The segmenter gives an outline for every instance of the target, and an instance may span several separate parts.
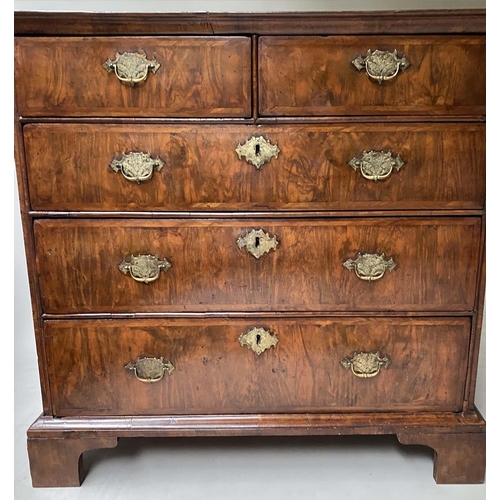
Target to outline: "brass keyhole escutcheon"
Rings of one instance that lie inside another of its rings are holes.
[[[254,136],[243,144],[238,144],[235,150],[240,160],[243,157],[258,170],[266,163],[270,161],[273,157],[277,159],[280,152],[280,150],[276,144],[271,144],[270,141],[261,136]]]
[[[255,354],[259,356],[268,349],[275,347],[278,343],[278,338],[276,334],[273,334],[269,331],[260,327],[255,327],[245,333],[242,333],[239,338],[239,342],[242,347],[246,346],[247,348],[252,350]]]
[[[276,237],[270,235],[261,229],[257,230],[253,229],[244,235],[240,236],[237,241],[237,244],[240,249],[245,247],[247,251],[257,259],[261,257],[265,254],[277,248],[278,244]]]

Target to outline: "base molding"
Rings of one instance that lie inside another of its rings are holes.
[[[90,449],[115,447],[121,437],[185,437],[208,436],[283,436],[326,435],[370,435],[395,434],[402,444],[429,446],[435,450],[434,476],[437,483],[450,484],[465,484],[480,483],[484,481],[485,461],[485,422],[477,409],[464,413],[376,413],[209,415],[132,416],[116,417],[74,417],[56,418],[49,416],[40,416],[28,430],[28,448],[33,487],[79,486],[82,481],[82,454]]]

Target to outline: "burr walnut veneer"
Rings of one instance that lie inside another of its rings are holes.
[[[78,486],[82,480],[82,454],[89,449],[113,447],[121,437],[395,434],[401,443],[427,445],[435,450],[435,480],[440,483],[476,483],[485,480],[485,422],[473,404],[485,284],[485,11],[247,14],[167,14],[15,13],[16,158],[44,411],[27,432],[33,486]]]

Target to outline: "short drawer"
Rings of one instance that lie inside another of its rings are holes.
[[[485,124],[406,124],[393,124],[250,126],[244,125],[174,125],[32,124],[23,128],[32,209],[37,210],[129,211],[288,210],[327,210],[480,209],[484,207],[485,187]],[[258,147],[259,155],[252,156]]]
[[[102,414],[106,415],[161,414],[273,413],[298,411],[323,412],[352,411],[421,411],[428,410],[461,411],[463,402],[470,324],[469,318],[369,318],[305,319],[183,319],[72,321],[48,321],[44,322],[53,410],[55,416]]]
[[[15,72],[18,113],[24,116],[62,116],[217,117],[250,117],[251,86],[250,81],[251,54],[250,39],[246,37],[96,37],[35,38],[26,37],[15,40]],[[108,72],[103,66],[109,59]]]
[[[34,223],[43,310],[48,313],[204,311],[354,311],[358,310],[375,311],[473,311],[479,255],[481,219],[477,217],[461,218],[404,218],[261,220],[39,220]]]
[[[486,38],[481,36],[382,36],[272,37],[264,36],[259,39],[259,85],[260,113],[265,116],[284,115],[358,115],[411,114],[422,115],[445,114],[485,114]]]

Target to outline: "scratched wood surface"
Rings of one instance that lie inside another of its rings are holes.
[[[435,310],[446,311],[469,311],[473,310],[479,251],[480,218],[431,219],[409,218],[268,221],[236,220],[231,221],[209,220],[40,220],[35,222],[35,235],[38,253],[38,269],[44,313],[100,312],[231,311],[307,311],[382,310],[415,311]],[[118,269],[118,264],[134,255],[157,255],[168,260],[173,266],[157,280],[149,284],[139,283]],[[385,273],[382,279],[372,282],[363,281],[342,265],[348,259],[356,259],[358,252],[384,253],[396,263],[394,271]],[[257,259],[236,244],[238,239],[252,229],[261,229],[278,239],[278,248]]]
[[[264,126],[234,125],[31,124],[23,126],[31,202],[33,210],[140,211],[304,209],[308,210],[427,209],[480,209],[484,207],[485,185],[485,124],[430,124],[297,125]],[[405,164],[398,173],[395,168],[387,180],[376,182],[366,179],[347,164],[354,157],[360,158],[365,150],[392,151],[394,156],[400,155]],[[132,151],[150,153],[166,162],[161,172],[155,171],[151,179],[140,184],[127,180],[109,167],[110,161]],[[280,154],[258,170],[243,158],[239,159],[235,149],[253,136],[262,136],[280,148]]]
[[[273,115],[345,115],[411,114],[422,115],[447,114],[463,114],[480,115],[485,113],[486,38],[481,36],[453,37],[434,36],[418,37],[405,36],[307,37],[263,37],[259,38],[259,85],[260,113],[265,116]],[[364,70],[359,72],[351,62],[359,55],[365,56],[369,50],[397,50],[399,58],[404,54],[410,62],[409,68],[391,80],[380,84],[369,78]]]
[[[203,14],[184,15],[71,13],[17,13],[15,17],[16,161],[31,283],[44,414],[28,432],[33,486],[77,486],[83,478],[81,454],[88,449],[114,446],[118,436],[397,434],[401,443],[429,446],[435,450],[435,481],[442,483],[470,483],[484,481],[485,423],[473,403],[484,295],[485,91],[485,11],[377,12],[373,13]],[[132,89],[101,67],[118,52],[142,50],[161,64],[159,72]],[[165,168],[143,184],[129,183],[107,166],[115,154],[142,148],[165,159]],[[407,71],[380,86],[350,62],[368,49],[396,50],[411,62]],[[385,182],[369,182],[347,165],[351,157],[371,149],[390,149],[406,163]],[[168,258],[173,268],[147,286],[118,271],[120,261],[140,252]],[[341,265],[359,252],[384,252],[398,264],[378,282],[363,282]],[[237,144],[258,133],[279,145],[281,155],[257,171],[233,152]],[[393,362],[373,379],[358,379],[339,362],[354,351],[379,351]],[[156,384],[143,384],[123,367],[141,355],[166,357],[177,369]],[[236,246],[237,238],[255,227],[276,235],[280,246],[258,260]],[[257,325],[278,334],[278,345],[259,356],[238,344],[239,334]]]
[[[54,415],[61,416],[84,414],[88,415],[229,413],[311,411],[388,410],[459,410],[463,399],[470,322],[469,318],[414,318],[344,318],[340,319],[307,319],[301,320],[267,319],[263,322],[232,319],[166,320],[50,321],[45,323]],[[141,356],[162,357],[174,365],[174,371],[156,383],[141,382],[124,366]],[[374,377],[362,380],[340,364],[343,359],[352,356],[353,352],[378,352],[392,361]],[[256,326],[264,327],[278,337],[278,344],[259,355],[239,344],[238,337]]]
[[[26,38],[18,37],[15,41],[15,75],[18,111],[22,116],[112,116],[239,117],[250,116],[250,70],[251,46],[249,37],[106,37]],[[109,58],[114,61],[116,53],[145,51],[149,61],[154,57],[160,66],[155,75],[150,73],[146,81],[133,87],[121,83],[114,73],[108,73],[101,65]]]
[[[437,411],[415,412],[330,412],[306,414],[302,413],[230,414],[198,415],[177,415],[174,420],[168,413],[154,416],[118,416],[110,418],[105,416],[88,416],[82,415],[55,419],[50,416],[40,416],[30,427],[27,432],[29,438],[53,439],[64,438],[70,432],[72,437],[134,437],[225,436],[244,435],[248,436],[337,435],[349,435],[356,434],[369,435],[392,434],[402,432],[418,434],[425,432],[444,435],[450,433],[485,433],[485,420],[477,410],[465,412],[447,412]]]
[[[424,10],[415,10],[353,11],[349,12],[337,11],[324,12],[232,13],[204,12],[191,13],[87,12],[42,12],[36,11],[14,12],[14,31],[16,35],[118,35],[158,35],[172,34],[185,35],[190,34],[213,35],[242,34],[303,34],[307,35],[344,34],[418,34],[447,33],[451,34],[478,33],[486,33],[486,9]]]

